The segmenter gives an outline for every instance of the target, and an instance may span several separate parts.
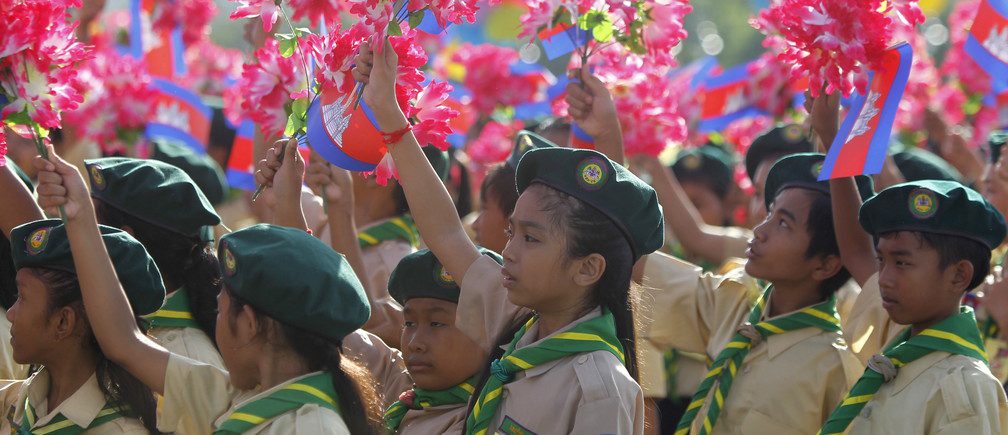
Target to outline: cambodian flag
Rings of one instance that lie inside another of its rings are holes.
[[[749,74],[748,70],[749,62],[726,70],[720,74],[709,78],[703,84],[704,98],[701,110],[701,118],[698,124],[698,131],[703,133],[720,131],[736,120],[766,114],[757,108],[746,96]]]
[[[329,162],[342,168],[352,171],[366,172],[374,170],[386,152],[386,148],[372,111],[361,97],[355,108],[355,92],[341,94],[331,89],[323,89],[319,97],[315,99],[309,107],[307,115],[307,138],[310,145],[320,156]]]
[[[253,173],[254,167],[253,149],[255,125],[251,120],[246,120],[241,122],[236,130],[236,134],[227,163],[226,174],[228,184],[233,187],[245,190],[256,190]]]
[[[964,46],[965,51],[990,75],[995,82],[1008,82],[1008,0],[982,0]]]
[[[201,154],[205,153],[209,136],[212,112],[211,108],[204,104],[198,96],[192,92],[166,80],[160,79],[153,79],[153,86],[158,92],[153,117],[148,123],[146,130],[146,136],[150,139],[159,138],[171,140],[183,143]]]
[[[913,55],[911,46],[906,43],[901,43],[886,52],[884,63],[880,70],[869,72],[869,86],[865,95],[856,95],[846,117],[826,157],[818,179],[821,181],[833,178],[848,177],[864,174],[876,174],[881,171],[887,152],[893,122],[909,76]]]
[[[578,47],[587,44],[587,40],[588,36],[586,31],[580,29],[575,25],[560,23],[553,27],[540,31],[538,35],[545,54],[547,59],[551,61],[572,52]]]
[[[130,45],[128,51],[132,57],[144,60],[151,75],[155,77],[169,78],[186,73],[186,67],[183,55],[185,48],[182,38],[182,30],[177,27],[170,32],[155,33],[152,28],[150,31],[153,36],[153,46],[144,48],[144,20],[150,27],[154,8],[156,0],[132,0],[130,4],[130,33],[129,37]]]

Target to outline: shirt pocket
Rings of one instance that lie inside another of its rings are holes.
[[[803,432],[784,424],[777,420],[755,409],[750,409],[742,421],[742,424],[735,433],[749,435],[807,435],[808,431]]]

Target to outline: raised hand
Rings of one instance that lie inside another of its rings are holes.
[[[839,109],[840,97],[839,93],[825,94],[825,84],[823,89],[818,97],[812,98],[810,92],[806,91],[805,107],[810,115],[810,120],[813,131],[817,134],[821,141],[824,148],[828,150],[838,132],[839,126]]]
[[[351,173],[344,169],[335,167],[314,152],[306,170],[306,182],[313,191],[324,199],[327,207],[334,207],[340,209],[351,209],[353,205],[353,182]]]
[[[56,154],[51,144],[46,144],[50,160],[38,156],[33,160],[33,165],[37,170],[38,184],[36,191],[38,196],[37,201],[40,207],[51,216],[58,216],[61,206],[65,218],[69,221],[81,216],[86,216],[93,208],[85,181],[76,167],[66,161]]]
[[[278,140],[273,146],[267,150],[265,158],[260,160],[256,166],[255,179],[257,184],[265,184],[268,189],[272,189],[278,203],[284,203],[299,202],[302,181],[304,175],[305,163],[298,150],[297,139],[291,138]],[[279,159],[283,153],[283,160]]]
[[[368,44],[363,44],[355,60],[355,66],[352,72],[355,80],[365,85],[363,92],[363,100],[371,109],[381,131],[394,131],[406,126],[407,122],[397,102],[395,88],[397,75],[398,57],[386,36],[377,52],[373,54]]]
[[[595,76],[590,73],[583,67],[575,72],[580,82],[568,84],[566,101],[569,106],[568,111],[575,122],[586,132],[595,138],[620,128],[613,99],[605,85]]]

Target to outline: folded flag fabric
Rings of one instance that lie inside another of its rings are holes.
[[[1008,0],[983,0],[980,4],[966,40],[964,47],[965,52],[969,54],[984,71],[988,73],[994,82],[1001,83],[1008,83]]]
[[[162,79],[154,79],[153,86],[158,93],[152,118],[149,122],[146,129],[146,135],[148,139],[165,139],[179,142],[184,144],[200,154],[205,154],[210,130],[212,111],[196,94],[169,81]]]

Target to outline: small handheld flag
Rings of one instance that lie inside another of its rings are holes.
[[[327,88],[310,104],[307,115],[307,139],[313,149],[325,160],[339,167],[352,171],[366,172],[374,170],[386,152],[386,147],[371,110],[363,99],[354,107],[354,93],[339,94],[335,91]]]
[[[701,110],[701,116],[698,126],[698,131],[702,133],[716,132],[724,130],[731,122],[741,119],[766,114],[756,107],[750,99],[746,97],[746,89],[748,85],[749,62],[726,70],[720,74],[707,79],[702,86],[704,98]]]
[[[570,53],[580,46],[587,44],[588,40],[588,32],[577,28],[577,26],[565,23],[558,23],[557,25],[547,29],[542,30],[538,34],[543,51],[546,55],[547,59],[551,61]]]
[[[865,95],[857,95],[852,102],[850,109],[834,140],[826,157],[819,175],[820,181],[836,178],[875,174],[881,172],[890,140],[890,134],[897,110],[909,76],[913,54],[911,46],[904,42],[889,49],[886,54],[883,65],[880,70],[871,72],[869,78],[870,84]]]
[[[979,6],[965,43],[964,49],[976,62],[982,69],[988,73],[995,82],[1008,82],[1008,0],[982,0]]]
[[[164,79],[154,79],[153,86],[158,93],[152,118],[146,127],[146,136],[150,139],[165,139],[183,143],[200,154],[205,154],[210,131],[212,111],[196,94]]]

